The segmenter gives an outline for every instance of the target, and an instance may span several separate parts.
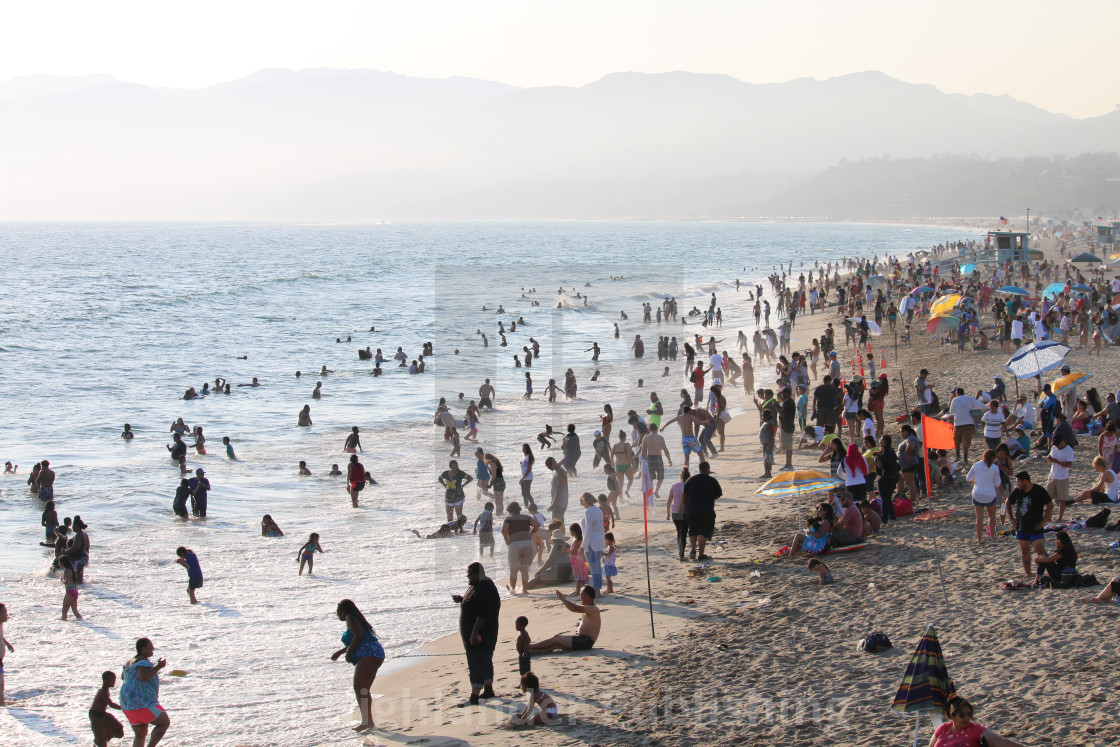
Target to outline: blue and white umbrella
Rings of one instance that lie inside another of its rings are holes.
[[[1030,292],[1023,288],[1016,286],[1005,286],[998,289],[996,292],[1002,294],[1022,296],[1029,296]]]
[[[1092,287],[1086,284],[1079,283],[1072,286],[1072,290],[1083,292],[1092,292]]]
[[[1055,341],[1039,341],[1020,348],[1007,362],[1006,369],[1020,379],[1030,379],[1060,366],[1071,349],[1067,346]]]
[[[967,263],[962,265],[959,272],[963,275],[971,275],[976,271],[976,267],[975,263]]]

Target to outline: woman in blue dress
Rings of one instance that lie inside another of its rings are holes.
[[[126,663],[122,675],[123,683],[120,692],[121,709],[135,732],[133,747],[143,747],[149,724],[154,725],[148,747],[155,747],[169,728],[169,717],[158,701],[159,683],[158,672],[166,666],[166,659],[160,658],[154,666],[150,660],[154,652],[154,646],[148,637],[136,641],[136,655]]]
[[[355,666],[353,685],[362,720],[355,730],[360,731],[376,727],[372,717],[372,699],[370,691],[378,670],[384,661],[385,652],[372,627],[351,600],[345,598],[339,602],[336,611],[338,618],[346,623],[347,628],[341,639],[344,647],[335,652],[331,658],[336,660],[345,653],[346,661]]]

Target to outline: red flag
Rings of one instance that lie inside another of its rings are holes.
[[[955,449],[952,424],[923,415],[922,422],[925,445],[926,449]]]

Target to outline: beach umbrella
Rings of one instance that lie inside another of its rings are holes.
[[[801,496],[830,491],[843,484],[843,480],[818,470],[789,470],[777,474],[759,488],[755,493],[775,497],[797,496],[798,500],[798,528],[801,529]]]
[[[912,289],[908,294],[919,294],[924,293],[933,292],[937,289],[929,286],[919,286]]]
[[[930,309],[931,313],[931,317],[941,316],[953,310],[963,301],[964,297],[958,293],[953,293],[940,296],[934,301]]]
[[[1042,292],[1042,298],[1053,298],[1065,292],[1065,283],[1057,282],[1047,285]]]
[[[958,329],[961,325],[962,321],[960,316],[953,314],[943,314],[931,318],[926,324],[926,330],[932,334],[941,334],[948,331]]]
[[[976,271],[976,267],[975,263],[967,263],[962,265],[960,269],[961,274],[966,275],[971,275]]]
[[[1099,263],[1104,261],[1101,258],[1086,252],[1087,253],[1082,253],[1072,258],[1069,262],[1078,263],[1092,263],[1094,262]]]
[[[1030,292],[1023,288],[1016,286],[1003,286],[995,292],[1008,295],[1025,296],[1029,296]]]
[[[1081,292],[1092,292],[1092,287],[1086,284],[1079,283],[1072,286],[1073,290]]]
[[[869,332],[874,336],[881,335],[882,330],[879,324],[872,320],[866,320]],[[863,320],[859,317],[848,317],[848,321],[852,322],[857,325]]]
[[[866,283],[873,288],[878,288],[886,285],[888,282],[887,278],[881,275],[873,275],[868,277]]]
[[[1065,375],[1052,382],[1051,387],[1052,392],[1055,396],[1059,396],[1070,389],[1087,380],[1092,378],[1092,374],[1074,372]]]
[[[1019,379],[1029,379],[1060,366],[1071,349],[1067,346],[1055,341],[1039,341],[1022,347],[1009,359],[1005,367]]]
[[[913,713],[916,717],[914,746],[918,744],[920,718],[922,712],[927,712],[939,722],[948,717],[950,700],[956,696],[955,686],[947,671],[939,642],[933,626],[929,625],[914,651],[892,705],[892,709],[901,713]]]

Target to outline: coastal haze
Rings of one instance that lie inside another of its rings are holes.
[[[1003,96],[950,94],[875,72],[758,85],[724,75],[615,73],[583,86],[518,88],[498,82],[465,78],[429,79],[369,70],[263,70],[230,82],[194,90],[145,87],[105,76],[16,78],[0,85],[0,218],[11,220],[198,219],[297,219],[344,220],[459,218],[614,218],[679,219],[775,216],[802,216],[850,219],[938,215],[990,216],[1034,206],[1056,212],[1120,204],[1120,163],[1113,154],[1120,150],[1120,110],[1081,120]],[[1014,174],[1012,194],[968,194],[961,184],[1004,180]],[[939,169],[960,175],[947,195]]]

